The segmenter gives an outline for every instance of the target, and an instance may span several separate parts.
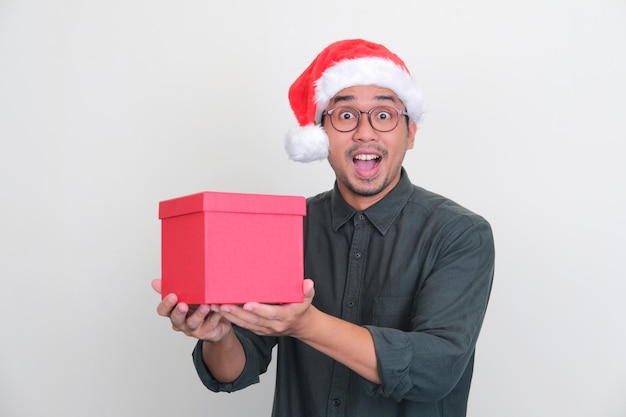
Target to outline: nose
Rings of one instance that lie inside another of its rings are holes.
[[[368,116],[368,112],[362,111],[360,119],[358,124],[356,128],[353,132],[353,140],[366,142],[378,139],[378,133],[373,127]]]

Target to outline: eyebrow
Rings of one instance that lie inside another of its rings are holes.
[[[332,101],[334,105],[341,102],[347,102],[356,100],[356,97],[352,95],[346,95],[344,96],[335,96]],[[374,97],[375,102],[376,101],[390,101],[395,104],[397,101],[395,97],[390,95],[380,95]]]

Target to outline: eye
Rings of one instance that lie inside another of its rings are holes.
[[[337,115],[340,120],[351,120],[357,117],[354,113],[354,111],[347,109],[340,109]]]
[[[390,110],[384,109],[380,109],[375,113],[375,117],[380,120],[382,120],[382,121],[391,119],[393,116]]]

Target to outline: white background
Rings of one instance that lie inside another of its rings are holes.
[[[296,123],[286,99],[288,86],[326,44],[341,38],[362,37],[385,44],[404,59],[424,89],[427,112],[415,146],[404,163],[413,182],[454,199],[491,220],[497,243],[497,269],[492,298],[479,343],[469,417],[626,416],[625,244],[626,2],[622,0],[430,1],[274,1],[148,0],[68,1],[0,0],[0,416],[71,416],[270,415],[274,369],[255,386],[235,394],[211,394],[198,381],[189,357],[194,341],[171,331],[168,323],[154,312],[159,299],[149,282],[160,274],[160,225],[156,211],[161,200],[206,190],[311,196],[332,186],[333,174],[325,161],[304,165],[288,161],[283,148],[283,135]]]

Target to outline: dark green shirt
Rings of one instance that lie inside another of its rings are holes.
[[[236,332],[246,351],[247,363],[242,375],[233,383],[221,384],[214,380],[202,362],[199,343],[194,353],[194,362],[200,378],[210,390],[231,392],[257,382],[271,360],[272,348],[278,343],[277,372],[273,417],[329,416],[382,417],[400,416],[427,417],[465,417],[473,366],[474,350],[489,298],[494,269],[494,250],[492,233],[487,221],[450,200],[413,185],[403,169],[401,181],[384,199],[362,212],[357,212],[344,201],[337,188],[308,199],[305,222],[305,276],[314,280],[316,293],[313,304],[323,312],[366,327],[374,339],[381,385],[373,384],[339,363],[299,341],[291,338],[259,337],[237,327]]]

